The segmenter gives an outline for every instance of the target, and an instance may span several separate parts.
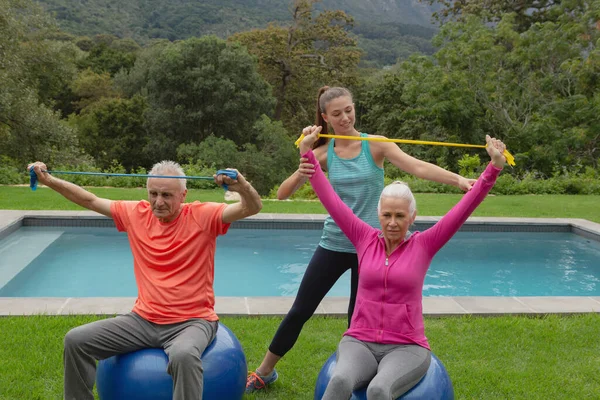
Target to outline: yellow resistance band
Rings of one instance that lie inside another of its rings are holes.
[[[362,140],[384,142],[388,142],[423,145],[433,145],[453,147],[482,148],[486,148],[486,145],[480,145],[464,144],[440,142],[402,139],[395,139],[376,137],[345,136],[343,135],[318,134],[318,137],[354,140]],[[505,149],[503,153],[507,161],[510,166],[515,166],[514,156]],[[305,138],[303,133],[295,143],[296,147],[299,147],[300,142]]]

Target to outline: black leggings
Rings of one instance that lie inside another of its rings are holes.
[[[318,246],[309,264],[301,282],[296,298],[290,310],[280,325],[269,347],[269,351],[278,356],[284,356],[293,346],[297,340],[304,324],[311,317],[322,300],[335,283],[347,270],[351,268],[351,287],[348,311],[348,326],[350,324],[355,304],[358,281],[358,261],[356,253],[345,253],[328,250]]]

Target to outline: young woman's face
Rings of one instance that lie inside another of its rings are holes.
[[[330,101],[326,106],[326,112],[322,114],[323,119],[330,124],[333,130],[337,134],[341,134],[348,133],[354,130],[355,116],[355,111],[351,96],[341,96]]]

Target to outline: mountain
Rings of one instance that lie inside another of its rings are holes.
[[[431,16],[436,8],[431,6],[425,2],[421,2],[418,0],[345,0],[341,1],[337,0],[323,0],[321,7],[329,9],[339,9],[353,16],[359,21],[368,21],[392,23],[412,25],[419,25],[427,27],[431,27],[432,23]]]
[[[281,0],[167,0],[38,0],[58,21],[63,30],[79,36],[93,36],[99,34],[111,34],[121,37],[130,37],[143,44],[154,38],[166,38],[170,40],[213,34],[223,38],[237,32],[266,26],[270,22],[282,23],[291,19],[290,2]],[[356,19],[356,31],[361,47],[367,48],[367,59],[378,65],[393,63],[397,57],[403,57],[413,52],[432,53],[430,39],[436,30],[431,24],[432,7],[417,0],[325,0],[316,4],[315,9],[341,9]],[[378,39],[386,39],[379,44]],[[369,32],[366,36],[360,31]]]

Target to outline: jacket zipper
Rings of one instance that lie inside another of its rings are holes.
[[[382,339],[383,326],[384,310],[385,300],[387,292],[387,277],[389,266],[389,260],[387,256],[386,255],[385,263],[384,284],[384,290],[381,309],[380,329],[379,334],[379,340],[377,341],[381,341]]]

